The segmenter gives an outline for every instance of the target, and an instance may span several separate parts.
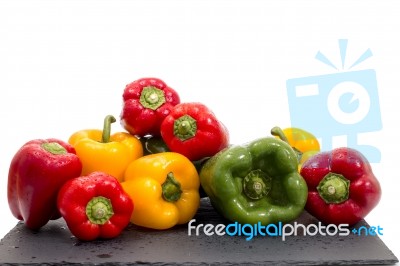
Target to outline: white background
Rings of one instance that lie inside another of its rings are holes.
[[[400,43],[398,36],[400,22],[398,1],[231,1],[0,1],[0,116],[1,120],[0,139],[0,238],[18,223],[10,213],[6,197],[8,167],[13,155],[29,139],[54,137],[66,140],[75,131],[87,128],[101,128],[104,116],[108,114],[119,116],[122,103],[122,92],[126,84],[138,78],[151,76],[160,78],[180,93],[182,102],[198,101],[208,105],[229,129],[232,143],[242,143],[269,134],[270,128],[276,125],[283,127],[291,126],[286,91],[286,79],[338,72],[313,59],[319,49],[336,64],[341,65],[337,39],[348,39],[348,61],[353,61],[367,49],[371,49],[375,55],[354,69],[376,69],[383,126],[381,131],[361,136],[363,142],[379,147],[382,153],[382,162],[372,166],[381,183],[383,195],[380,203],[365,220],[372,225],[384,227],[382,239],[395,254],[400,257],[400,231],[396,216],[398,212],[399,158],[398,114],[400,110],[398,102]],[[114,124],[114,132],[123,130],[118,124]]]

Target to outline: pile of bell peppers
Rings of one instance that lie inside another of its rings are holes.
[[[67,142],[56,138],[32,140],[23,145],[14,156],[10,164],[8,180],[8,202],[12,214],[32,230],[39,230],[51,220],[63,218],[74,237],[84,241],[118,237],[129,224],[156,230],[164,230],[190,221],[196,214],[202,197],[208,197],[217,213],[229,221],[241,223],[269,225],[294,221],[305,210],[322,222],[336,224],[345,223],[353,225],[364,218],[379,202],[381,195],[380,185],[365,157],[356,150],[344,147],[329,151],[321,152],[318,140],[311,132],[298,128],[286,128],[272,127],[270,136],[264,136],[240,145],[230,144],[228,129],[205,104],[198,102],[182,102],[178,93],[159,78],[141,78],[128,84],[123,91],[120,124],[126,131],[111,134],[111,125],[118,120],[112,115],[105,116],[102,129],[82,129],[72,133]]]

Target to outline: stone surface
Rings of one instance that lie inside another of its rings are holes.
[[[188,226],[184,225],[163,231],[158,231],[141,228],[131,225],[117,238],[110,240],[98,240],[90,242],[81,242],[71,235],[63,220],[51,221],[38,232],[33,232],[27,229],[22,223],[18,223],[0,242],[0,264],[39,264],[64,265],[68,264],[89,265],[124,265],[147,264],[161,265],[176,264],[199,265],[267,264],[284,265],[319,265],[394,264],[399,261],[378,236],[350,234],[346,236],[303,235],[303,230],[298,229],[298,236],[287,236],[284,242],[280,236],[257,236],[246,242],[246,236],[220,236],[216,235],[208,236],[202,231],[196,237],[194,229],[191,236],[188,235]],[[204,199],[192,225],[227,223],[212,209],[207,199]],[[316,219],[305,212],[296,222],[303,225],[318,224]],[[353,228],[368,227],[366,221],[362,221]]]

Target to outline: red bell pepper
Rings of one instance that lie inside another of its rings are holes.
[[[160,126],[164,118],[169,114],[171,109],[177,104],[181,102],[178,93],[174,90],[166,85],[162,80],[155,78],[142,78],[131,83],[126,86],[123,93],[123,108],[120,116],[121,120],[121,124],[127,131],[133,135],[143,136],[147,135],[160,136]]]
[[[79,239],[85,241],[90,241],[99,238],[108,239],[117,237],[129,223],[134,207],[132,200],[125,192],[116,178],[103,172],[93,172],[86,176],[81,176],[68,181],[62,187],[58,195],[57,204],[60,212],[72,234]]]
[[[161,136],[171,151],[180,153],[193,161],[201,160],[201,159],[212,156],[229,145],[229,133],[225,126],[218,120],[214,114],[208,107],[201,103],[182,103],[177,105],[172,109],[170,114],[166,117],[161,125]]]
[[[380,200],[381,194],[381,188],[377,179],[373,173],[370,165],[366,158],[358,151],[350,148],[343,147],[327,152],[322,152],[312,157],[305,162],[301,168],[300,173],[308,184],[309,193],[307,202],[305,208],[309,213],[325,224],[346,224],[353,225],[361,220],[377,205]]]
[[[45,140],[37,139],[28,142],[22,146],[14,156],[10,165],[8,177],[8,204],[13,215],[19,220],[23,220],[26,226],[31,229],[36,230],[47,224],[49,220],[61,218],[56,202],[58,192],[62,185],[68,180],[79,176],[82,170],[82,165],[72,146],[60,140],[54,139],[49,139]]]

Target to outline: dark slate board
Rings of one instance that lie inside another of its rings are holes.
[[[158,265],[180,264],[193,265],[227,265],[242,264],[253,265],[257,264],[292,265],[319,265],[394,264],[399,261],[396,257],[377,236],[353,235],[324,237],[320,235],[312,236],[290,236],[284,241],[279,237],[258,236],[247,242],[244,236],[208,236],[204,234],[188,236],[188,229],[187,225],[178,226],[164,231],[158,231],[141,228],[131,225],[117,238],[110,240],[98,240],[90,242],[81,242],[71,235],[63,220],[51,221],[38,232],[29,231],[22,223],[18,223],[0,242],[0,264],[45,264],[113,265],[153,264]],[[203,199],[194,224],[207,223],[217,224],[226,223],[212,208],[207,199]],[[297,221],[305,225],[319,222],[305,211]],[[368,225],[365,221],[361,221],[355,228]]]

